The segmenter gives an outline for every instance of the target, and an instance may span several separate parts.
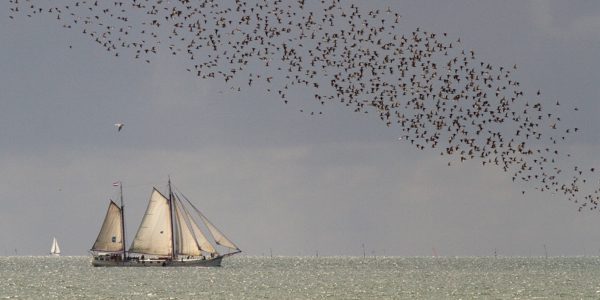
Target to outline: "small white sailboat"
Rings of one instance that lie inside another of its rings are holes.
[[[91,265],[95,267],[142,267],[165,266],[173,267],[192,266],[220,266],[222,258],[242,252],[241,250],[222,234],[188,199],[172,192],[170,180],[168,186],[168,198],[154,188],[145,214],[128,252],[125,248],[124,209],[121,183],[121,207],[111,200],[107,214],[96,241],[91,249],[92,255]],[[236,251],[225,254],[219,254],[200,229],[184,205],[182,199],[184,199],[199,216],[214,239],[216,244]]]
[[[56,237],[54,237],[52,246],[50,251],[49,256],[60,256],[60,249],[58,244],[57,241]]]

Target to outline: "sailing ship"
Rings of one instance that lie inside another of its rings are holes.
[[[54,237],[52,246],[49,254],[47,255],[50,256],[60,256],[60,249],[58,245],[56,237]]]
[[[140,267],[167,266],[171,267],[190,266],[202,266],[206,267],[221,266],[222,258],[242,252],[228,239],[184,196],[180,193],[176,194],[172,189],[171,183],[169,179],[168,184],[168,196],[166,197],[155,188],[153,189],[148,206],[139,228],[128,251],[125,250],[125,226],[122,184],[118,182],[120,189],[121,207],[111,200],[106,216],[98,236],[91,250],[92,254],[91,265],[97,267],[106,267],[119,266]],[[209,241],[183,203],[184,199],[207,227],[216,244],[231,249],[228,254],[220,254]]]

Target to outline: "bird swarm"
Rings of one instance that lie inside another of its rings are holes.
[[[578,128],[560,128],[559,103],[543,110],[542,104],[526,97],[511,74],[518,66],[498,67],[476,60],[474,51],[461,49],[460,39],[419,29],[405,31],[400,14],[391,10],[371,10],[337,0],[323,1],[273,1],[261,0],[246,2],[240,0],[206,1],[181,0],[81,1],[60,6],[52,5],[53,1],[37,2],[11,0],[11,18],[18,14],[28,16],[51,14],[66,28],[77,29],[116,56],[123,51],[132,57],[150,62],[152,56],[161,53],[183,57],[189,66],[187,70],[199,78],[222,80],[235,92],[260,86],[287,104],[291,100],[314,101],[321,105],[334,102],[350,107],[352,111],[377,115],[387,126],[399,126],[403,132],[401,139],[421,149],[441,149],[441,155],[453,155],[463,161],[478,160],[484,165],[496,166],[511,174],[512,180],[532,183],[534,189],[553,194],[563,194],[583,208],[597,209],[600,188],[581,196],[580,187],[594,171],[572,167],[564,170],[558,167],[559,158],[567,160],[568,153],[558,153],[558,144]],[[306,98],[286,96],[291,88],[301,89]]]

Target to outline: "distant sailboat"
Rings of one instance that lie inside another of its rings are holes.
[[[49,256],[60,256],[60,250],[59,246],[57,242],[57,239],[54,237],[52,246],[50,251]]]
[[[220,266],[222,258],[242,252],[230,241],[194,206],[184,196],[180,197],[171,190],[171,183],[169,180],[169,189],[167,198],[157,190],[153,190],[147,209],[137,233],[128,251],[125,250],[124,209],[121,184],[121,208],[111,200],[108,211],[98,237],[91,250],[93,254],[91,262],[94,267],[115,267],[119,266],[138,267],[167,266],[177,267],[184,266]],[[236,251],[231,253],[223,254],[218,253],[202,232],[184,205],[181,197],[185,200],[198,215],[214,239],[216,244]]]

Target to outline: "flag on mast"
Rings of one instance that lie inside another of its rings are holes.
[[[114,181],[113,186],[119,186],[119,182],[115,182]]]

